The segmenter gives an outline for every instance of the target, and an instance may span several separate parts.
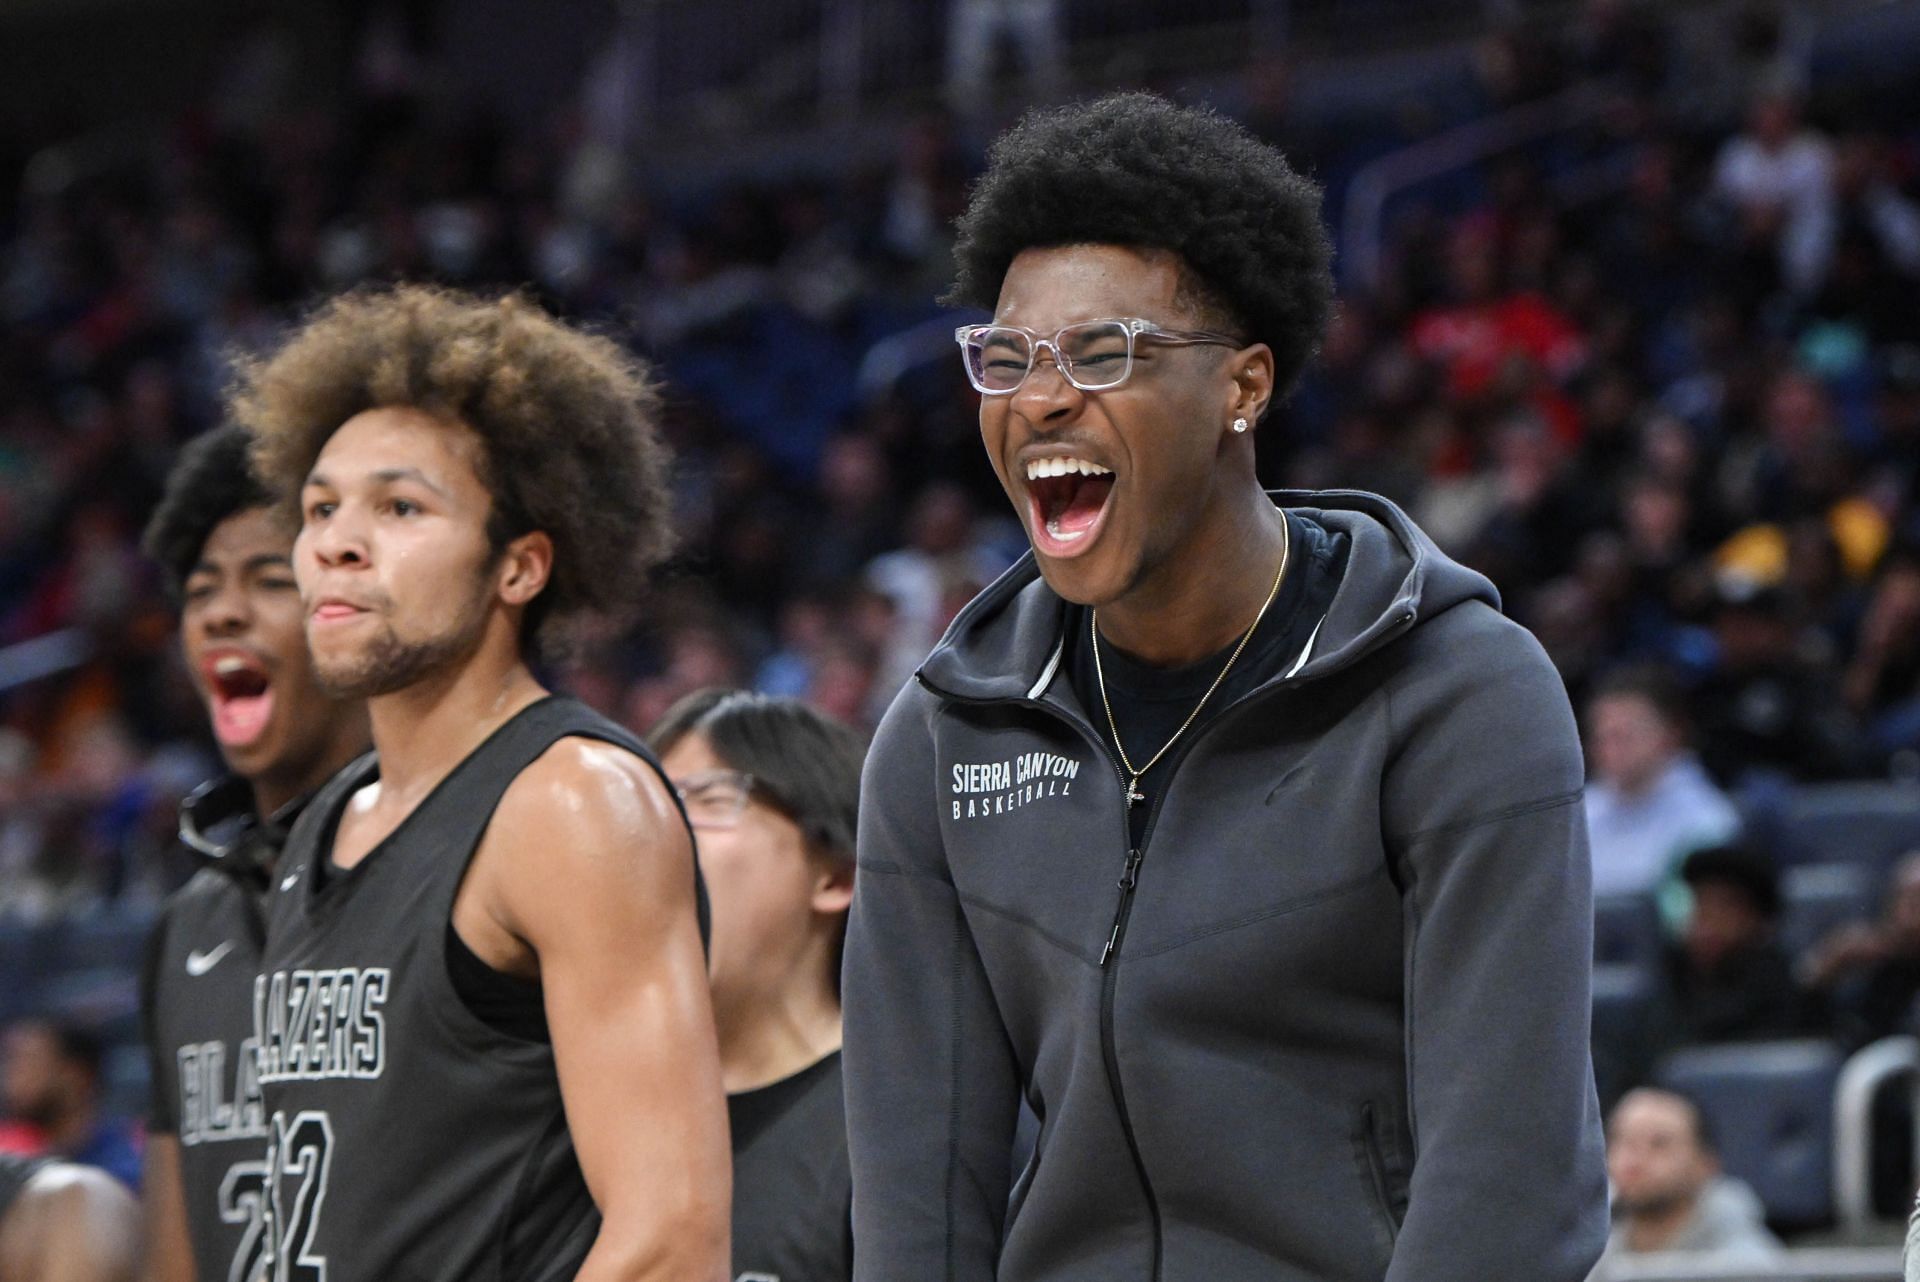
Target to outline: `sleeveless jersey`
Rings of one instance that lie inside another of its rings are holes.
[[[565,736],[585,737],[618,745],[660,769],[638,738],[573,700],[549,697],[522,710],[459,764],[375,849],[350,870],[326,865],[340,818],[351,795],[378,775],[372,754],[337,775],[302,815],[284,852],[269,908],[268,943],[254,997],[260,1078],[269,1119],[268,1244],[270,1282],[543,1282],[574,1277],[600,1226],[567,1129],[551,1044],[502,1032],[473,1014],[452,987],[445,943],[456,893],[500,798],[519,773]],[[696,910],[706,937],[705,904],[696,869]]]
[[[232,776],[194,794],[182,808],[182,838],[219,859],[202,868],[165,903],[149,940],[142,984],[142,1006],[152,1085],[147,1123],[150,1133],[173,1135],[179,1142],[181,1189],[198,1278],[203,1282],[255,1282],[261,1263],[267,1127],[256,1070],[252,998],[264,940],[263,900],[270,869],[305,798],[261,823],[252,814],[252,795],[244,780]]]

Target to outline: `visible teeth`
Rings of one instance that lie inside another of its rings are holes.
[[[1027,476],[1029,480],[1067,475],[1073,473],[1085,476],[1108,475],[1112,470],[1079,458],[1042,458],[1030,460],[1027,465]]]
[[[217,675],[225,676],[248,669],[248,664],[241,658],[229,656],[216,661],[215,670]]]
[[[1065,543],[1070,543],[1085,537],[1088,532],[1087,528],[1074,531],[1062,531],[1059,527],[1057,519],[1046,521],[1047,532],[1056,540]]]

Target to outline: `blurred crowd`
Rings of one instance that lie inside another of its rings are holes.
[[[1853,1043],[1899,1023],[1920,983],[1920,867],[1902,864],[1889,917],[1794,957],[1740,953],[1778,904],[1777,870],[1733,840],[1742,803],[1797,782],[1920,776],[1920,137],[1910,91],[1866,94],[1821,70],[1796,9],[1734,4],[1688,29],[1654,6],[1594,0],[1561,32],[1517,28],[1486,38],[1450,93],[1370,102],[1345,119],[1300,111],[1286,60],[1260,54],[1204,88],[1324,182],[1335,214],[1358,167],[1393,147],[1582,85],[1603,93],[1607,108],[1578,127],[1463,167],[1391,204],[1375,271],[1344,270],[1340,311],[1315,369],[1261,430],[1262,474],[1285,488],[1363,487],[1399,501],[1450,553],[1487,573],[1561,670],[1590,744],[1597,888],[1662,896],[1679,945],[1666,1041],[1827,1029]],[[175,801],[216,764],[172,643],[170,607],[134,543],[180,442],[217,421],[227,360],[267,343],[312,300],[360,282],[425,278],[477,289],[524,288],[651,356],[667,385],[682,552],[634,632],[591,637],[551,675],[637,729],[694,687],[737,684],[794,696],[868,726],[960,606],[1025,547],[985,464],[944,308],[951,227],[992,126],[934,109],[903,117],[890,158],[680,190],[604,139],[572,105],[536,121],[505,121],[445,99],[418,48],[405,59],[368,57],[346,102],[311,108],[244,49],[200,109],[151,125],[136,148],[24,180],[0,209],[0,915],[29,920],[157,901],[187,868],[172,839]]]

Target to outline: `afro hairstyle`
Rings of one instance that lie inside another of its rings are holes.
[[[471,429],[482,445],[481,477],[494,503],[487,534],[496,551],[531,530],[547,533],[555,548],[550,580],[522,616],[522,639],[548,659],[565,649],[574,624],[591,615],[622,623],[635,612],[653,571],[671,552],[670,450],[658,431],[659,397],[645,364],[610,339],[561,322],[521,295],[489,297],[409,284],[355,290],[327,301],[276,352],[239,363],[232,398],[235,418],[252,434],[258,473],[275,492],[293,500],[326,443],[340,426],[364,411],[387,407],[414,408]]]
[[[163,569],[170,593],[178,600],[186,580],[200,560],[207,539],[222,522],[241,512],[273,506],[273,496],[250,469],[251,437],[237,425],[225,424],[197,436],[185,446],[167,479],[163,495],[141,537],[143,552]]]
[[[1174,253],[1184,268],[1182,291],[1210,323],[1274,351],[1276,400],[1286,396],[1322,341],[1332,306],[1331,243],[1320,216],[1321,189],[1241,125],[1209,109],[1180,106],[1153,94],[1127,93],[1029,114],[997,140],[957,227],[956,282],[944,302],[992,310],[1013,258],[1027,248],[1090,244],[1120,245]]]

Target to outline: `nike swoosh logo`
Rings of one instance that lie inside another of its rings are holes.
[[[303,868],[296,867],[283,878],[280,883],[280,890],[285,891],[291,890],[298,882]]]
[[[190,952],[185,960],[185,969],[190,976],[199,977],[210,971],[233,947],[233,941],[228,940],[209,952],[203,953],[197,949]]]

